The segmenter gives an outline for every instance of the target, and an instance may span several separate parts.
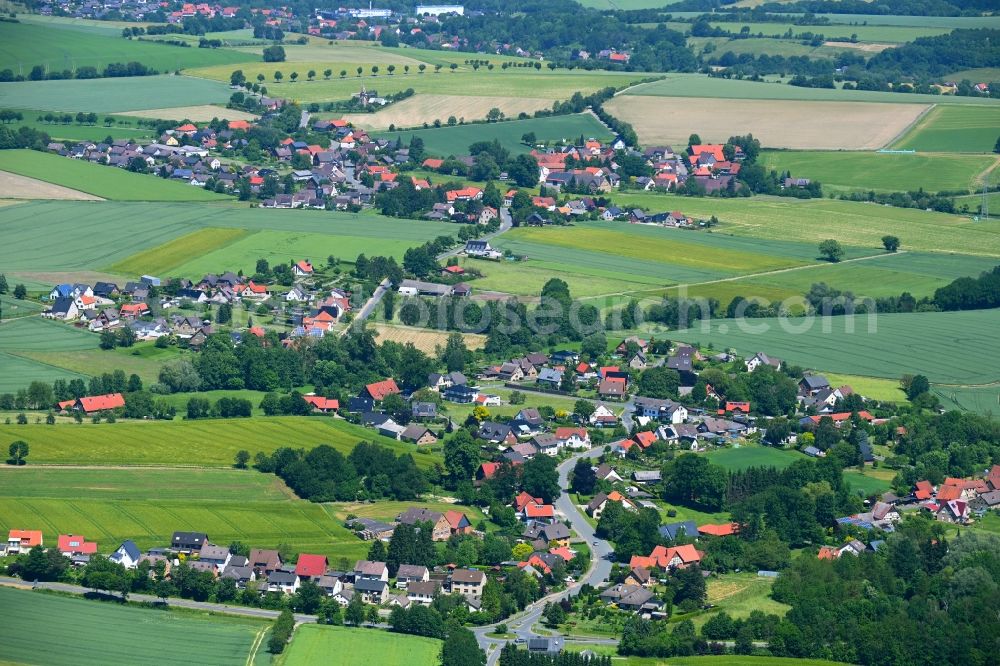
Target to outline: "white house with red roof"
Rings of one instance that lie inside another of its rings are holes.
[[[293,275],[300,277],[308,277],[314,275],[314,269],[308,258],[295,263],[292,268]]]

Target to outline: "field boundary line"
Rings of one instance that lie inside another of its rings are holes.
[[[923,111],[910,123],[900,132],[889,141],[884,144],[881,148],[890,148],[899,142],[907,134],[919,124],[933,111],[939,108],[938,103],[932,103]]]
[[[719,283],[736,281],[770,275],[843,264],[862,261],[891,256],[897,256],[907,254],[907,250],[899,250],[894,253],[882,253],[853,258],[834,263],[826,262],[776,269],[767,271],[736,276],[732,276],[694,283],[680,283],[662,288],[666,290],[701,286]],[[612,296],[623,296],[650,291],[651,290],[638,290],[583,297],[579,300],[590,300]]]

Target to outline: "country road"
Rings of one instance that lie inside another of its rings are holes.
[[[555,501],[556,512],[569,522],[572,529],[583,542],[589,545],[591,552],[591,566],[587,573],[565,590],[552,593],[531,604],[523,611],[503,621],[518,640],[526,641],[533,637],[538,637],[533,628],[540,618],[546,604],[578,594],[581,587],[586,583],[596,587],[608,579],[612,566],[611,557],[613,549],[608,542],[597,538],[594,529],[587,521],[582,512],[572,501],[568,493],[569,485],[569,475],[578,460],[582,458],[597,458],[603,451],[603,447],[597,447],[570,457],[558,466],[559,482],[564,491]],[[499,658],[500,650],[510,639],[488,638],[486,634],[495,630],[496,624],[473,629],[481,648],[487,652],[487,666],[494,666]],[[572,642],[611,645],[617,645],[617,639],[591,639],[577,638]],[[551,636],[558,635],[552,631]]]

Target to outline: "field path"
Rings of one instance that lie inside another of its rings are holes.
[[[889,149],[902,140],[908,133],[919,125],[922,125],[929,115],[938,108],[938,104],[931,104],[926,107],[918,116],[895,136],[884,144],[881,148]]]
[[[970,191],[975,192],[976,190],[980,190],[983,184],[988,184],[991,176],[997,169],[1000,164],[1000,156],[995,156],[992,164],[983,171],[972,178],[970,185]]]
[[[669,289],[684,288],[736,281],[770,275],[813,269],[832,265],[830,262],[815,264],[810,264],[741,275],[715,279],[696,283],[682,283],[666,287]],[[604,294],[580,298],[580,300],[588,300],[641,293],[647,293],[654,290],[650,289],[642,289]],[[888,256],[888,253],[883,253],[843,260],[837,263],[838,265],[869,260]],[[905,254],[906,250],[900,250],[892,254],[899,255]]]

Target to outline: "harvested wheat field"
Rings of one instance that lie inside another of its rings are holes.
[[[836,41],[825,41],[824,46],[840,48],[850,48],[865,53],[877,53],[897,46],[899,44],[850,42]]]
[[[605,104],[606,110],[620,119],[632,124],[643,145],[667,144],[684,145],[691,133],[698,133],[704,142],[724,142],[729,136],[751,133],[761,141],[762,146],[773,148],[847,150],[877,149],[891,142],[924,112],[926,105],[855,102],[827,102],[764,100],[735,100],[700,98],[668,98],[625,95],[617,97]]]
[[[0,171],[0,198],[7,199],[16,199],[35,200],[39,199],[62,200],[84,200],[99,201],[104,199],[87,193],[4,171]]]
[[[258,116],[246,112],[212,105],[189,106],[131,111],[112,115],[124,115],[144,118],[174,120],[189,120],[195,122],[207,122],[217,118],[223,118],[229,120],[256,120]]]
[[[537,110],[551,107],[552,99],[445,95],[419,94],[372,114],[346,114],[343,118],[360,127],[376,130],[386,130],[393,124],[398,128],[418,127],[439,120],[444,125],[451,115],[460,121],[483,120],[492,108],[498,108],[508,117],[516,117],[520,112],[532,113]]]
[[[445,347],[449,332],[412,327],[383,324],[376,324],[374,328],[377,334],[377,342],[382,342],[389,340],[402,344],[411,343],[417,348],[428,354],[434,354],[437,347]],[[470,349],[481,349],[485,344],[486,336],[478,334],[463,334],[466,346]]]

